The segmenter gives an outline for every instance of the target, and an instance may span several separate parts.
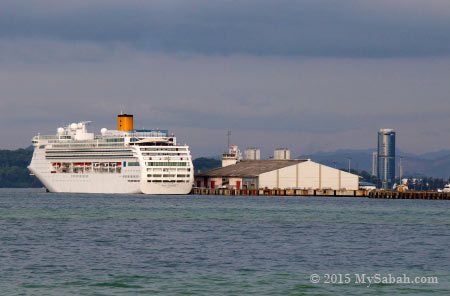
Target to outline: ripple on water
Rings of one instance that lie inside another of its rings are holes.
[[[450,244],[450,207],[448,201],[396,200],[372,200],[360,198],[264,197],[102,195],[76,194],[50,194],[28,190],[0,190],[0,294],[5,295],[124,295],[142,294],[157,295],[401,295],[450,295],[450,255],[447,251]],[[354,273],[432,276],[439,276],[439,285],[419,285],[377,284],[369,286],[362,284],[312,284],[309,279],[311,273]]]

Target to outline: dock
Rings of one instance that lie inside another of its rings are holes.
[[[450,200],[450,192],[422,191],[409,191],[401,192],[395,191],[373,190],[368,193],[368,198],[383,199],[414,199],[437,200]]]
[[[376,199],[413,199],[436,200],[450,200],[450,193],[430,191],[409,191],[403,192],[383,190],[373,190],[369,191],[365,190],[348,190],[314,189],[237,189],[215,188],[197,188],[197,187],[192,190],[191,194],[196,195],[212,195],[235,196],[314,196],[347,197],[366,197]]]
[[[369,191],[363,190],[342,190],[320,189],[252,189],[236,189],[214,188],[193,188],[191,194],[198,195],[213,195],[236,196],[339,196],[364,197],[368,196]]]

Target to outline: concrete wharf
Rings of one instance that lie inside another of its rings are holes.
[[[385,199],[416,199],[439,200],[450,200],[450,192],[421,191],[407,191],[403,192],[393,191],[373,190],[368,193],[368,198]]]
[[[237,196],[345,196],[364,197],[368,196],[368,191],[362,190],[342,190],[320,189],[253,189],[244,189],[206,188],[193,188],[191,194],[200,195],[214,195]]]
[[[191,194],[198,195],[213,195],[236,196],[325,196],[348,197],[365,197],[377,199],[415,199],[438,200],[450,200],[450,193],[427,191],[409,191],[403,192],[383,190],[374,190],[370,191],[364,190],[348,190],[314,189],[245,189],[207,188],[193,188]]]

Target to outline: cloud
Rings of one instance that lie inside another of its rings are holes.
[[[13,39],[33,38],[74,42],[92,42],[107,45],[121,42],[142,51],[176,53],[185,52],[209,55],[233,55],[237,54],[260,55],[330,57],[407,57],[448,55],[450,51],[450,5],[448,1],[438,0],[425,1],[411,0],[380,1],[292,0],[271,1],[267,0],[189,1],[146,1],[140,0],[120,1],[116,0],[66,1],[45,0],[31,1],[4,0],[0,4],[0,38]]]
[[[243,146],[259,146],[268,154],[277,146],[289,146],[295,154],[342,148],[367,148],[376,146],[376,131],[382,127],[392,127],[398,131],[399,146],[407,152],[423,152],[445,148],[450,144],[448,105],[450,66],[450,2],[438,0],[423,1],[413,0],[345,1],[329,0],[175,1],[113,0],[67,1],[45,0],[33,1],[3,0],[0,4],[0,123],[7,128],[1,129],[2,147],[27,146],[31,137],[37,133],[54,133],[58,126],[81,120],[94,120],[93,127],[97,132],[101,127],[115,128],[115,114],[121,111],[135,113],[137,127],[170,128],[192,147],[195,155],[215,155],[223,150],[226,129],[232,129],[236,143]]]
[[[392,127],[399,130],[399,137],[409,145],[402,150],[418,152],[440,149],[449,145],[448,131],[440,131],[439,137],[417,137],[418,133],[450,125],[447,108],[450,89],[447,79],[450,75],[450,58],[380,59],[347,59],[234,55],[226,56],[210,56],[191,54],[146,53],[131,47],[107,47],[93,43],[69,42],[17,40],[0,46],[1,65],[0,70],[1,105],[0,124],[11,128],[1,130],[0,137],[8,139],[7,147],[27,146],[30,138],[37,133],[53,134],[58,126],[82,120],[94,120],[93,128],[97,131],[102,127],[115,128],[115,115],[121,111],[136,114],[136,127],[163,128],[168,127],[178,133],[181,139],[194,147],[197,155],[211,155],[220,148],[226,130],[231,128],[242,146],[289,146],[297,153],[310,153],[308,149],[367,148],[375,146],[376,132],[380,127]]]

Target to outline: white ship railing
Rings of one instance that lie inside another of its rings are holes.
[[[99,147],[110,148],[122,148],[126,146],[122,143],[112,143],[100,142],[98,143],[74,143],[58,144],[54,144],[50,147],[53,148],[95,148]]]

